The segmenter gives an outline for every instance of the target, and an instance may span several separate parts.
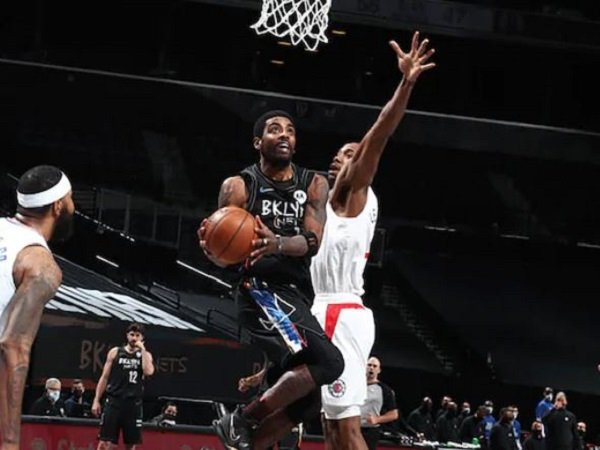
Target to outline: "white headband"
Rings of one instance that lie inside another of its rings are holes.
[[[33,194],[23,194],[17,191],[17,199],[19,205],[25,208],[35,208],[49,205],[61,199],[69,193],[72,188],[69,180],[63,172],[60,180],[57,184],[45,191]]]

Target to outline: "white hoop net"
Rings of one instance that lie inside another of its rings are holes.
[[[332,0],[263,0],[261,16],[257,23],[251,26],[259,35],[269,33],[281,38],[288,37],[293,45],[304,44],[305,48],[315,50],[319,44],[328,42],[325,32],[328,26],[328,15]]]

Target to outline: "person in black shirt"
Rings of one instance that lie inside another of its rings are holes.
[[[433,441],[435,438],[435,424],[431,412],[433,403],[430,397],[425,397],[422,401],[421,405],[410,413],[408,417],[408,424],[414,429],[427,441]]]
[[[523,450],[546,450],[546,444],[543,431],[543,424],[539,421],[535,421],[532,425],[530,434],[523,444]]]
[[[150,422],[156,425],[165,427],[172,426],[176,425],[177,416],[178,412],[177,404],[173,402],[169,401],[163,407],[160,414],[151,419]]]
[[[85,391],[83,383],[81,379],[74,379],[71,390],[72,395],[65,402],[65,412],[68,417],[76,417],[78,418],[89,417],[91,408],[91,405],[85,401],[83,396]]]
[[[568,403],[567,398],[564,392],[559,392],[556,396],[554,407],[543,417],[542,421],[544,425],[546,436],[546,444],[547,450],[581,450],[581,442],[577,430],[577,421],[575,415],[566,409]]]
[[[328,198],[328,183],[325,177],[291,163],[296,149],[296,131],[293,119],[285,111],[269,111],[255,122],[253,144],[260,157],[259,162],[245,169],[238,175],[225,180],[219,194],[218,207],[233,206],[244,208],[256,217],[256,231],[258,238],[252,242],[254,249],[243,269],[243,275],[237,290],[238,319],[250,337],[250,342],[263,350],[274,366],[270,373],[280,372],[261,397],[214,422],[215,429],[225,446],[243,450],[255,447],[266,447],[287,433],[297,424],[318,416],[320,409],[320,386],[333,383],[341,374],[345,365],[341,353],[329,340],[311,311],[313,296],[309,267],[311,257],[318,252],[326,218],[325,206]],[[204,238],[206,229],[204,221],[199,228],[200,245],[210,260],[220,263],[207,252]]]
[[[126,330],[127,345],[119,347],[114,347],[109,351],[103,371],[96,388],[96,393],[92,406],[92,412],[94,416],[99,416],[102,409],[100,401],[106,395],[100,425],[98,450],[110,450],[111,443],[118,444],[120,432],[123,432],[123,440],[127,449],[134,449],[136,444],[141,443],[143,380],[154,373],[153,356],[145,349],[144,338],[144,326],[133,322]]]
[[[487,413],[487,407],[484,405],[480,405],[474,415],[469,416],[464,420],[460,426],[459,431],[459,436],[460,442],[472,443],[473,439],[477,438],[477,439],[481,440],[483,436],[483,429],[480,425]]]
[[[518,450],[512,422],[514,418],[514,412],[512,408],[503,408],[500,412],[500,420],[492,427],[489,440],[489,450]]]
[[[30,408],[30,415],[64,417],[65,413],[64,404],[60,398],[61,388],[61,382],[56,378],[50,378],[46,380],[44,395],[36,400]]]
[[[459,426],[458,419],[458,407],[456,403],[452,401],[447,403],[445,412],[440,415],[436,422],[436,427],[437,441],[442,442],[459,442],[458,431]]]

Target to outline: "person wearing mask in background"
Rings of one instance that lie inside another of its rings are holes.
[[[489,450],[517,450],[516,438],[515,438],[513,426],[514,413],[511,407],[507,408],[503,408],[500,412],[500,419],[492,428],[489,441]]]
[[[484,439],[483,441],[484,445],[489,444],[490,434],[491,436],[491,431],[496,422],[496,420],[493,414],[494,410],[494,403],[490,400],[486,400],[484,403],[487,409],[487,413],[483,419],[481,424],[483,437]]]
[[[577,429],[577,421],[575,415],[566,409],[568,403],[565,392],[559,392],[556,396],[554,407],[543,417],[543,421],[546,437],[546,444],[547,450],[582,450],[580,446],[581,442]]]
[[[71,390],[71,395],[65,402],[65,412],[68,417],[72,417],[81,418],[90,416],[91,404],[84,401],[83,395],[85,391],[85,388],[81,379],[74,379]]]
[[[577,425],[577,430],[580,440],[580,448],[581,450],[585,450],[586,446],[586,444],[585,435],[587,430],[587,426],[585,422],[578,422]]]
[[[176,421],[178,413],[177,405],[173,402],[169,401],[164,405],[160,414],[151,419],[151,423],[160,426],[172,426],[176,425]]]
[[[471,410],[470,403],[466,401],[462,403],[460,414],[459,413],[458,419],[459,427],[465,419],[471,415]]]
[[[516,443],[519,450],[523,449],[522,448],[521,439],[521,435],[522,427],[520,421],[518,420],[518,416],[519,412],[518,408],[516,405],[512,405],[508,408],[511,408],[513,410],[513,414],[514,418],[512,424],[513,422],[513,427]]]
[[[532,425],[530,434],[523,444],[524,450],[546,450],[546,444],[543,431],[543,424],[539,421],[535,421]]]
[[[433,441],[435,438],[435,431],[432,413],[432,405],[433,403],[430,397],[424,397],[420,406],[411,412],[408,417],[408,424],[427,441]]]
[[[472,443],[475,438],[477,442],[481,439],[480,432],[482,431],[482,427],[478,426],[482,423],[483,419],[487,414],[487,407],[484,405],[480,405],[476,410],[475,414],[468,416],[462,423],[459,429],[459,436],[460,442]]]
[[[64,403],[60,400],[61,386],[61,382],[56,378],[50,378],[46,380],[44,394],[34,402],[30,409],[30,415],[64,417],[65,415]]]
[[[441,400],[440,404],[440,408],[436,413],[435,417],[436,421],[440,416],[446,412],[448,405],[452,400],[451,396],[444,395]]]
[[[535,415],[536,421],[542,421],[543,417],[554,407],[552,402],[553,398],[553,389],[550,387],[545,387],[542,400],[537,404],[535,411]]]
[[[446,411],[440,415],[436,422],[436,426],[437,442],[459,442],[458,430],[459,426],[458,421],[458,408],[456,403],[449,401],[446,406]]]

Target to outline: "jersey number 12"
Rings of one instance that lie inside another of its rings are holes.
[[[129,371],[129,383],[136,384],[137,384],[138,372],[136,371]]]

